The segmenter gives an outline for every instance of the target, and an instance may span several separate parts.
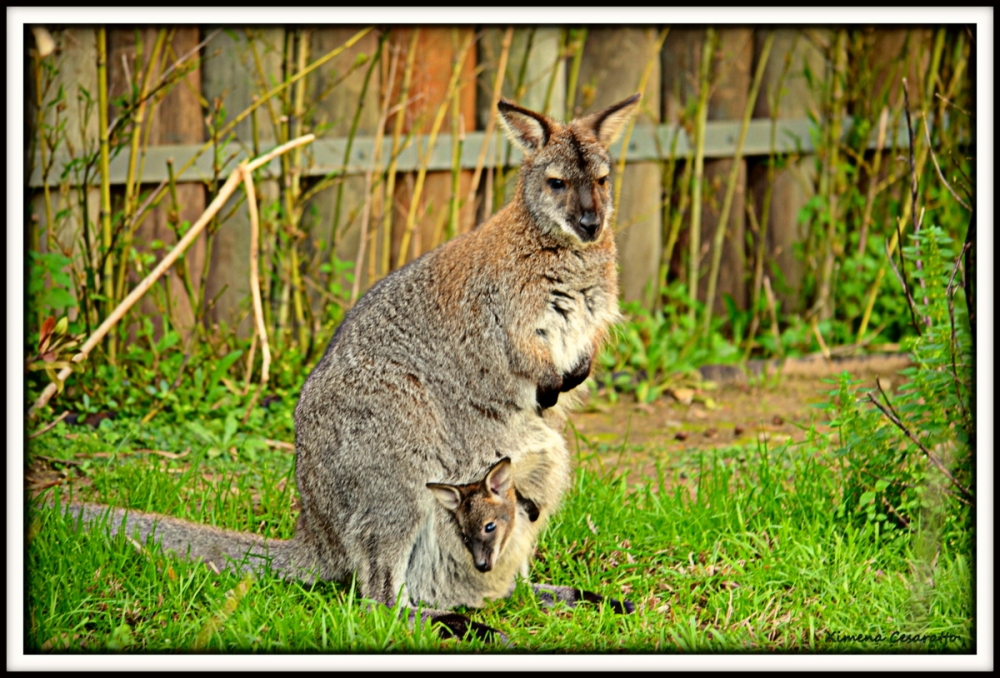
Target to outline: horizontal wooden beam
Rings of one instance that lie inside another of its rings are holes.
[[[340,174],[363,174],[371,165],[375,141],[373,137],[356,137],[345,167],[346,138],[321,138],[305,149],[303,175],[316,177]],[[689,158],[694,154],[693,140],[686,129],[671,125],[637,126],[630,138],[627,156],[629,162],[666,161],[672,153],[677,158]],[[400,153],[397,165],[399,172],[412,171],[426,163],[429,170],[450,170],[452,163],[451,136],[440,133],[433,149],[427,150],[427,136],[414,136]],[[159,183],[167,178],[167,160],[172,158],[175,168],[180,168],[199,152],[201,145],[164,145],[148,147],[145,154],[143,183]],[[781,154],[814,152],[815,148],[811,132],[816,126],[811,120],[777,120],[774,152]],[[736,121],[711,121],[706,124],[705,158],[725,158],[734,156],[741,123]],[[771,119],[757,119],[750,122],[743,150],[744,156],[763,156],[771,153]],[[460,162],[463,169],[475,169],[484,139],[484,132],[468,132],[462,139]],[[82,166],[71,167],[72,158],[63,151],[57,153],[49,177],[50,186],[59,184],[65,167],[71,166],[66,178],[75,186],[82,182]],[[176,179],[181,182],[198,182],[212,180],[212,152],[210,148],[200,155],[190,168]],[[219,174],[222,179],[241,161],[250,156],[250,148],[234,142],[229,144],[220,154],[224,161]],[[111,184],[125,183],[128,162],[128,152],[123,150],[110,161]],[[486,167],[498,165],[496,145],[499,136],[494,133],[485,157]],[[887,138],[885,147],[905,148],[909,145],[906,130],[900,126],[894,142]],[[40,162],[37,157],[28,185],[35,187],[43,186]],[[277,177],[280,172],[280,163],[277,159],[261,170],[266,177]],[[384,140],[380,165],[383,170],[388,164],[389,142]],[[510,154],[512,166],[520,165],[521,153],[517,151]],[[611,148],[613,157],[621,157],[621,141]],[[853,121],[846,117],[843,127],[845,136],[850,130]],[[876,148],[876,133],[873,129],[868,148]],[[507,140],[499,139],[504,146],[502,158],[507,156]],[[99,185],[99,177],[92,176],[93,185]]]

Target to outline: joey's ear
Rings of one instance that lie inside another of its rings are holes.
[[[631,117],[638,109],[638,105],[642,94],[636,93],[628,98],[599,111],[586,116],[579,121],[584,127],[590,129],[599,142],[607,148],[616,140],[624,129],[625,125]]]
[[[498,108],[500,115],[500,120],[504,127],[510,140],[515,144],[521,147],[526,153],[531,154],[544,147],[547,143],[553,131],[553,121],[541,114],[520,107],[502,98],[498,103]]]
[[[485,481],[486,485],[493,494],[504,494],[510,490],[512,482],[511,463],[509,458],[505,457],[493,465],[487,475]]]
[[[450,511],[456,511],[461,504],[462,496],[459,490],[455,487],[450,485],[433,483],[427,483],[427,487],[431,490],[440,504]]]

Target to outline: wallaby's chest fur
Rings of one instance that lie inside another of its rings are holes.
[[[431,264],[440,274],[440,283],[434,291],[442,310],[460,334],[475,326],[499,325],[506,337],[506,342],[515,347],[536,344],[543,349],[541,359],[552,363],[559,373],[573,369],[583,353],[590,354],[618,314],[616,256],[614,240],[610,233],[589,248],[577,250],[564,247],[557,239],[542,233],[530,225],[530,218],[519,202],[515,202],[468,236],[445,245]],[[512,358],[510,366],[517,373],[517,360]]]

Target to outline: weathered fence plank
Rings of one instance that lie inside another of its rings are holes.
[[[91,247],[89,259],[96,262],[100,246],[99,221],[100,195],[97,182],[85,191],[72,190],[82,182],[79,166],[67,176],[67,190],[60,189],[62,171],[72,158],[80,159],[84,154],[96,152],[99,141],[97,106],[97,54],[95,30],[90,27],[53,30],[56,50],[45,59],[55,60],[56,71],[46,99],[42,104],[44,125],[55,127],[61,123],[65,125],[61,134],[57,134],[57,144],[54,164],[47,178],[49,186],[49,209],[43,191],[36,192],[31,199],[32,214],[38,217],[35,227],[37,235],[29,233],[28,242],[37,242],[40,252],[58,251],[75,260],[75,269],[80,273],[84,272],[85,242],[89,239]],[[80,302],[87,280],[80,278],[73,281],[77,289],[76,297]],[[40,180],[32,186],[42,186],[42,170],[39,156],[33,167]],[[61,104],[47,106],[61,89],[63,96]],[[68,314],[71,319],[76,319],[78,309],[70,309]],[[31,113],[37,124],[38,108],[32,107]],[[84,236],[84,228],[89,229],[89,237]],[[66,218],[58,217],[62,211]]]
[[[745,267],[745,208],[747,159],[720,158],[706,163],[705,172],[709,190],[702,224],[703,232],[709,237],[707,257],[710,262],[714,254],[714,234],[717,228],[730,174],[734,164],[739,162],[735,190],[725,232],[714,313],[725,314],[723,295],[728,293],[740,309],[747,305]],[[719,48],[714,63],[716,85],[709,102],[708,120],[740,120],[748,104],[754,45],[753,30],[748,28],[719,29]]]
[[[145,116],[150,128],[148,138],[150,147],[166,144],[198,144],[204,140],[204,126],[202,110],[197,94],[201,89],[201,69],[194,69],[161,97],[155,97],[149,101]],[[157,29],[145,28],[138,32],[142,42],[143,64],[137,63],[136,31],[132,29],[114,29],[109,31],[109,89],[111,98],[126,94],[138,77],[139,69],[147,68]],[[147,215],[133,236],[133,245],[140,254],[153,253],[158,261],[178,239],[170,220],[171,197],[167,197]],[[177,267],[173,267],[165,276],[163,284],[169,284],[171,307],[167,311],[172,324],[186,340],[193,328],[195,299],[190,299]],[[177,184],[178,223],[195,221],[205,209],[205,189],[201,183]],[[199,44],[199,30],[195,27],[182,27],[174,30],[164,50],[166,69],[175,62],[175,58],[186,54]],[[204,261],[206,240],[202,234],[185,254],[185,262],[195,295],[200,287],[200,274]],[[151,294],[140,301],[140,312],[152,320],[157,333],[162,331],[162,311]],[[158,66],[150,71],[150,91],[160,80],[162,73]],[[142,189],[147,192],[156,188],[144,171]],[[130,275],[130,283],[136,283],[143,277],[134,270]],[[164,249],[152,250],[152,244],[157,241],[166,245]],[[147,157],[138,161],[147,167],[150,161]],[[166,161],[156,156],[154,162],[161,159],[165,173]],[[130,151],[121,153],[123,158],[128,158]],[[112,118],[121,112],[114,110]]]
[[[378,126],[381,83],[380,69],[377,64],[365,88],[365,78],[371,64],[367,62],[355,69],[356,62],[364,55],[371,59],[375,57],[380,37],[374,30],[351,47],[318,69],[310,79],[309,93],[310,111],[306,119],[310,130],[321,129],[324,137],[341,139],[345,141],[336,167],[330,167],[328,172],[341,171],[347,140],[357,114],[356,143],[362,135],[372,143]],[[363,226],[361,219],[366,196],[364,176],[356,175],[342,178],[318,192],[306,202],[301,226],[308,235],[308,245],[305,249],[307,264],[302,274],[314,283],[306,285],[311,304],[318,309],[321,305],[321,296],[314,286],[326,283],[323,278],[312,280],[321,263],[332,263],[332,257],[344,261],[355,261],[362,235]],[[314,60],[342,45],[358,32],[356,28],[324,28],[312,31],[310,49]],[[371,212],[371,223],[379,223],[382,188],[373,192],[374,208]],[[360,277],[362,291],[370,285],[368,266],[363,266],[353,274]],[[358,160],[366,170],[371,161],[370,147],[365,157]],[[376,249],[378,242],[368,241],[367,248]],[[347,277],[341,274],[339,282],[347,286]],[[311,157],[317,148],[315,144],[307,152]]]
[[[580,72],[580,82],[593,90],[593,99],[587,102],[587,110],[596,110],[621,100],[638,91],[642,72],[649,65],[652,69],[643,96],[642,108],[636,122],[636,129],[649,129],[657,123],[660,109],[660,61],[657,46],[657,31],[653,28],[616,28],[592,28],[588,35]],[[662,168],[660,162],[633,162],[626,164],[618,201],[618,213],[615,218],[619,256],[621,263],[620,287],[625,300],[649,300],[650,282],[655,286],[662,246],[662,213],[660,203]]]
[[[202,92],[212,107],[223,106],[226,113],[225,122],[229,121],[253,103],[253,97],[261,94],[282,78],[285,28],[253,28],[254,41],[264,72],[263,82],[257,71],[248,36],[244,30],[230,31],[219,36],[206,51],[208,55],[202,65]],[[212,319],[237,328],[238,336],[248,336],[252,331],[252,319],[249,314],[249,218],[246,208],[242,207],[208,236],[211,241],[210,274],[207,279],[206,300],[217,299],[209,314]],[[256,110],[259,142],[262,148],[272,145],[279,139],[268,111],[270,107],[266,104]],[[247,154],[252,152],[252,119],[248,117],[236,125],[235,132],[240,144],[231,144],[221,153],[225,158],[240,145]],[[259,200],[271,202],[278,198],[278,184],[272,181],[263,181],[256,186]],[[262,244],[273,246],[276,241],[274,224],[265,219],[261,226]],[[228,214],[243,196],[237,192],[219,212],[223,215]],[[266,249],[261,251],[261,264],[266,267],[270,258]],[[287,312],[277,320],[284,327],[288,321]],[[280,102],[271,100],[274,107],[280,117]],[[289,301],[278,299],[278,305],[287,309]],[[287,271],[275,271],[276,275],[287,279]],[[220,177],[223,181],[228,173],[222,170]]]
[[[740,119],[747,104],[753,49],[753,34],[751,29],[724,28],[717,31],[717,45],[712,64],[707,116],[709,121],[728,121],[736,125],[731,140],[734,145]],[[701,29],[679,29],[668,35],[663,51],[664,71],[663,87],[666,117],[675,124],[691,113],[691,104],[698,96],[697,72],[705,42],[705,31]],[[746,177],[746,160],[741,158],[736,188],[724,240],[714,312],[724,313],[723,294],[730,294],[740,308],[746,304],[744,212]],[[693,297],[704,300],[714,245],[713,241],[734,160],[730,158],[713,159],[709,141],[706,137],[704,174],[705,188],[701,218],[700,257],[698,289],[690,291]],[[744,148],[744,156],[757,149],[759,127],[748,133]],[[690,236],[685,226],[681,232],[675,253],[687,251]]]
[[[677,133],[675,157],[682,160],[693,156],[694,141],[686,130],[669,124],[652,127],[636,126],[629,142],[628,162],[661,161],[668,159],[670,142]],[[317,139],[312,145],[301,176],[316,177],[342,171],[347,139],[342,137]],[[815,147],[809,131],[816,125],[808,119],[779,120],[775,148],[778,154],[810,153]],[[155,183],[166,179],[165,160],[173,157],[176,165],[182,165],[199,151],[201,145],[164,145],[148,148],[144,181]],[[707,121],[704,155],[706,159],[732,157],[741,123],[733,121]],[[750,122],[744,147],[743,157],[766,156],[770,151],[770,120],[759,118]],[[370,165],[375,137],[359,135],[355,138],[346,172],[350,175],[363,175]],[[430,171],[448,170],[452,167],[451,134],[439,134],[435,145],[424,161]],[[460,160],[462,169],[475,169],[485,132],[473,131],[465,134]],[[183,175],[179,175],[179,181],[211,181],[212,157],[206,153],[199,157]],[[411,146],[399,153],[397,171],[414,171],[422,165],[415,149]],[[120,156],[110,162],[111,184],[124,183],[127,158]],[[251,154],[247,151],[234,149],[221,169],[224,176]],[[496,166],[495,143],[508,144],[494,137],[490,139],[485,161],[485,167]],[[908,146],[906,129],[900,129],[887,141],[902,149]],[[260,170],[263,177],[280,176],[280,162],[274,161]],[[517,167],[521,161],[521,154],[515,150],[510,157],[511,167]],[[621,139],[610,148],[613,157],[620,157],[622,143]],[[30,178],[30,186],[35,187],[42,185],[37,169]],[[850,131],[853,121],[849,117],[842,120],[844,135]],[[415,142],[426,148],[427,135],[415,135]],[[875,148],[877,134],[873,131],[869,140],[869,148]],[[382,169],[386,164],[388,151],[383,147]],[[57,158],[57,168],[64,159],[60,154]]]
[[[799,212],[816,190],[816,158],[806,153],[797,158],[790,158],[777,173],[772,187],[771,204],[767,225],[766,260],[774,262],[783,275],[785,284],[775,287],[775,293],[785,311],[801,310],[800,292],[804,270],[802,263],[795,255],[794,246],[806,236],[798,221]],[[771,118],[771,94],[781,80],[786,58],[791,59],[792,66],[784,77],[777,112],[778,119],[801,119],[819,111],[819,103],[804,74],[806,65],[816,74],[824,73],[825,59],[818,47],[797,29],[777,29],[758,98],[754,106],[754,118]],[[762,162],[751,171],[750,183],[755,205],[760,207],[767,189],[767,171]],[[757,30],[755,37],[758,52],[766,36],[766,30]]]
[[[444,107],[445,113],[439,134],[452,129],[453,111],[448,95],[448,86],[461,47],[474,35],[471,27],[419,28],[410,95],[412,102],[405,108],[403,133],[429,134],[440,109]],[[452,183],[451,172],[428,171],[424,177],[415,211],[411,217],[411,207],[419,179],[419,173],[408,173],[397,176],[393,200],[393,239],[389,264],[395,268],[438,245],[447,232]],[[475,127],[475,48],[470,44],[459,67],[457,87],[459,128],[472,131]],[[475,218],[474,205],[462,205],[455,234],[468,231],[473,227]],[[410,44],[413,29],[391,29],[390,41],[405,52]],[[468,193],[472,172],[460,171],[459,196]],[[425,152],[426,146],[414,146],[413,151],[419,156]],[[387,121],[387,134],[391,134],[395,121]]]

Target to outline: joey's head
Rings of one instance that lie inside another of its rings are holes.
[[[453,485],[434,483],[426,484],[436,498],[453,516],[463,542],[472,555],[475,567],[482,572],[488,572],[493,568],[503,551],[512,532],[517,511],[517,500],[513,485],[510,458],[504,458],[493,465],[482,481],[465,485]]]
[[[564,124],[504,100],[498,104],[501,120],[511,141],[523,149],[525,156],[520,175],[520,189],[531,217],[543,232],[554,235],[571,247],[581,248],[597,241],[608,231],[614,203],[610,174],[612,164],[608,149],[618,137],[638,107],[640,95],[636,94],[607,108]]]

